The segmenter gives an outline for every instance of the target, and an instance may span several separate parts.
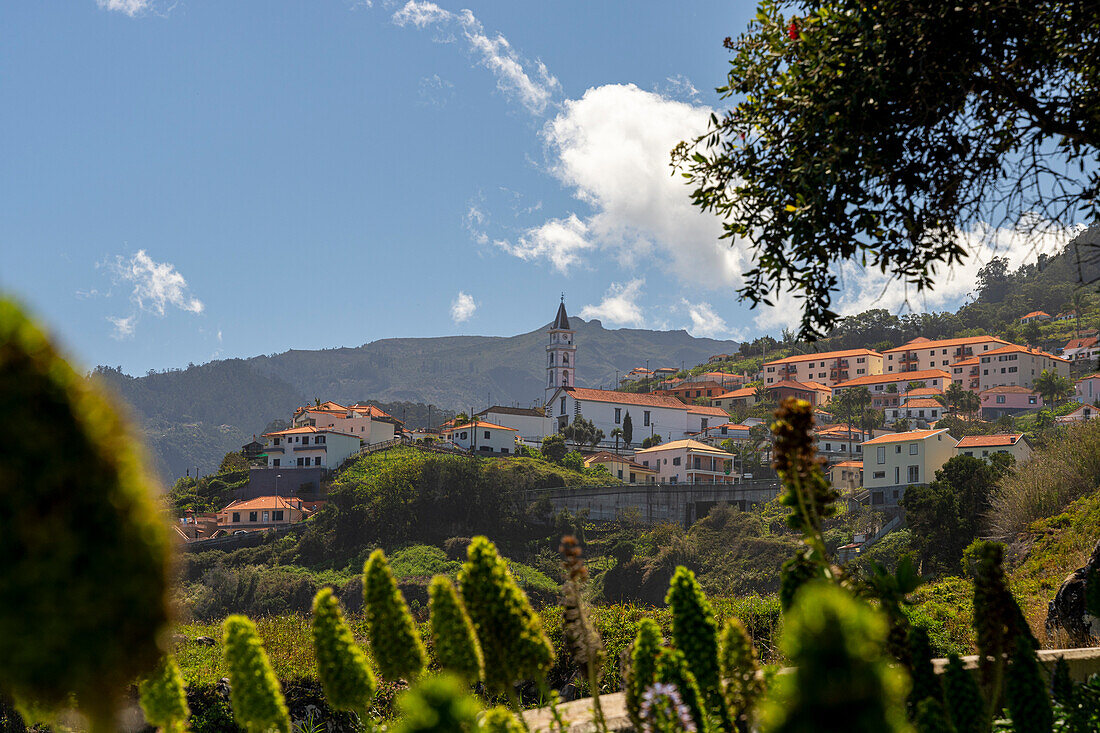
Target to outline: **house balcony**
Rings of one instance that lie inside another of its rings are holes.
[[[316,444],[312,445],[305,445],[295,446],[293,450],[296,451],[312,450],[316,450],[327,451],[327,446],[324,444]]]
[[[269,453],[285,453],[285,448],[281,446],[265,446],[263,449],[264,452]]]

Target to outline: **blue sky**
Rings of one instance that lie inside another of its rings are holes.
[[[332,0],[290,3],[243,0],[70,0],[0,4],[0,290],[13,294],[55,330],[83,365],[120,365],[130,374],[236,356],[362,344],[382,337],[521,333],[549,321],[563,290],[571,313],[601,318],[608,327],[685,328],[699,336],[742,338],[779,329],[797,317],[789,305],[761,312],[740,306],[733,295],[750,255],[745,243],[717,243],[718,222],[691,209],[686,188],[670,175],[668,152],[676,141],[703,131],[727,66],[721,39],[744,29],[754,6],[746,2],[492,2],[467,6],[448,3]],[[841,310],[905,306],[904,288],[887,288],[884,276],[847,269]],[[968,267],[914,308],[955,307],[974,282]],[[1022,248],[1005,232],[999,239],[1015,264],[1063,240]]]

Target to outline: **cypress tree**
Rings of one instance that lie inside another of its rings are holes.
[[[75,372],[48,337],[14,303],[0,298],[0,441],[4,448],[0,468],[0,557],[5,558],[0,591],[0,689],[17,700],[32,701],[44,713],[69,706],[73,694],[94,726],[113,727],[115,709],[133,680],[155,668],[163,653],[157,642],[171,619],[167,596],[172,545],[160,504],[161,494],[141,455],[140,440],[95,381]]]
[[[1006,675],[1005,694],[1007,704],[1014,730],[1042,732],[1051,731],[1053,724],[1053,713],[1045,682],[1036,654],[1026,639],[1020,638],[1016,643]]]
[[[724,679],[724,694],[726,706],[731,719],[746,722],[756,700],[763,691],[763,685],[758,675],[760,669],[755,648],[748,633],[739,619],[733,618],[726,623],[721,636],[720,651],[720,666],[721,674]]]
[[[707,733],[711,730],[710,717],[707,711],[704,698],[698,686],[697,681],[683,653],[678,650],[665,647],[659,651],[656,659],[655,682],[673,685],[679,693],[682,703],[686,706],[699,733]]]
[[[554,657],[553,648],[543,630],[540,618],[533,610],[525,594],[515,582],[505,562],[499,556],[494,545],[485,536],[474,537],[468,548],[468,558],[458,575],[461,592],[483,653],[485,680],[490,687],[501,692],[511,692],[513,683],[522,679],[543,679],[553,663]]]
[[[953,654],[948,657],[948,664],[943,676],[943,685],[944,697],[951,722],[958,733],[983,733],[989,731],[989,725],[986,705],[977,682],[972,674],[965,667],[958,655]]]
[[[229,671],[231,705],[236,722],[249,733],[267,733],[272,730],[286,733],[290,732],[289,714],[279,683],[272,670],[268,657],[253,623],[246,616],[230,615],[223,623],[223,641],[224,655]]]
[[[429,585],[430,632],[435,655],[441,667],[472,683],[481,679],[483,672],[483,662],[481,650],[473,625],[457,592],[450,580],[444,576],[435,576]]]
[[[370,556],[364,567],[364,613],[367,623],[372,654],[383,678],[392,681],[400,679],[412,680],[419,676],[425,668],[427,655],[410,612],[393,576],[384,552],[377,548]]]
[[[344,618],[338,602],[331,588],[323,588],[316,595],[313,604],[312,632],[319,679],[328,702],[334,709],[352,711],[362,715],[366,713],[377,689],[377,682],[364,652],[355,642],[354,637]]]
[[[185,730],[190,714],[181,673],[175,658],[171,656],[164,656],[151,675],[139,682],[139,702],[147,723],[168,733]]]
[[[718,629],[713,610],[691,571],[681,565],[674,573],[666,599],[672,613],[672,636],[674,646],[682,652],[705,698],[707,707],[717,720],[723,720],[725,709],[718,660]]]
[[[652,619],[643,618],[639,623],[637,632],[630,651],[630,659],[628,679],[624,680],[625,688],[626,707],[636,730],[641,730],[642,724],[639,714],[643,694],[655,681],[656,661],[662,642],[661,629]]]

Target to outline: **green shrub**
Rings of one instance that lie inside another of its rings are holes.
[[[0,590],[0,690],[51,709],[67,704],[70,692],[95,722],[110,721],[122,694],[133,679],[154,669],[162,654],[156,640],[167,628],[170,543],[167,524],[159,512],[155,484],[142,462],[136,437],[96,386],[76,373],[63,359],[45,334],[8,301],[0,299],[0,410],[4,414],[0,435],[5,452],[0,468],[0,555],[6,559]]]
[[[508,709],[500,706],[489,709],[483,714],[479,729],[485,733],[524,733],[524,727]]]

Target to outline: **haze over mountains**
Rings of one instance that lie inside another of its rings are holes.
[[[212,472],[226,451],[235,450],[275,419],[289,419],[294,408],[317,398],[342,402],[363,401],[425,403],[454,411],[483,409],[487,403],[532,406],[544,396],[546,324],[527,333],[509,337],[469,336],[383,339],[357,347],[308,351],[292,350],[278,355],[218,361],[178,371],[131,377],[113,369],[100,368],[97,372],[133,409],[142,427],[156,467],[164,481],[171,481],[188,471]],[[738,347],[736,342],[694,337],[682,330],[605,329],[598,320],[586,321],[574,316],[569,320],[577,332],[577,386],[611,388],[617,377],[649,360],[649,368],[693,366],[718,353],[730,353]],[[422,412],[413,405],[405,416],[412,426],[424,422]]]

